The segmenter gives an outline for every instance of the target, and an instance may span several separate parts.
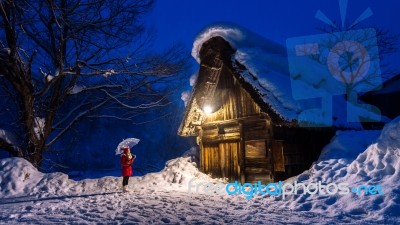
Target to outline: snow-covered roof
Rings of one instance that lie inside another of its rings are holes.
[[[321,112],[315,109],[326,103],[332,109],[333,126],[350,128],[361,128],[360,122],[349,123],[346,108],[350,112],[356,114],[357,118],[351,118],[356,121],[360,115],[365,118],[373,119],[379,121],[381,116],[364,109],[358,105],[351,104],[343,97],[336,97],[332,98],[333,96],[342,94],[340,90],[338,92],[338,81],[333,78],[327,71],[326,65],[323,65],[305,57],[301,59],[298,70],[303,73],[298,75],[302,79],[296,80],[296,84],[292,82],[288,64],[287,49],[283,46],[273,41],[269,40],[242,27],[234,25],[219,24],[209,26],[199,33],[193,44],[192,55],[200,64],[200,51],[204,43],[214,37],[221,37],[228,42],[235,51],[232,57],[232,65],[243,79],[243,82],[249,83],[266,104],[278,115],[284,120],[289,122],[294,121],[312,121],[318,124],[325,120],[320,116]],[[299,87],[302,97],[306,97],[305,101],[299,101],[299,98],[293,95],[299,93]],[[321,96],[328,96],[327,99],[321,99]],[[332,103],[323,101],[331,99]],[[242,65],[245,69],[238,69]],[[293,90],[293,84],[297,86]]]
[[[242,27],[232,24],[215,24],[207,27],[202,30],[197,36],[193,44],[192,55],[199,64],[200,60],[199,53],[201,48],[204,42],[214,37],[220,36],[230,43],[233,48],[236,49],[250,48],[251,49],[257,48],[262,49],[273,54],[286,54],[286,49],[282,46],[274,41],[268,40],[261,36]]]

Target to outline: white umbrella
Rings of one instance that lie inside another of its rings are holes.
[[[119,143],[115,151],[116,153],[116,155],[121,154],[122,154],[122,152],[121,148],[124,147],[129,147],[130,149],[132,148],[139,143],[140,139],[134,138],[127,138],[129,139],[124,139],[123,141]]]

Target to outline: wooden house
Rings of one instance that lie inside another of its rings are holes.
[[[296,120],[289,120],[280,114],[260,93],[252,84],[244,79],[243,75],[247,68],[231,58],[236,51],[227,40],[219,36],[214,36],[202,44],[199,54],[200,66],[197,81],[193,89],[191,98],[187,105],[186,112],[178,132],[182,136],[195,136],[200,147],[200,170],[215,177],[225,177],[232,181],[237,180],[241,182],[255,182],[260,181],[265,183],[284,179],[291,176],[299,174],[310,166],[312,162],[318,159],[321,150],[330,140],[335,132],[333,128],[305,127],[299,127]]]

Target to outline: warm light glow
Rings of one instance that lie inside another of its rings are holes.
[[[205,106],[203,110],[206,115],[208,115],[212,113],[212,108],[211,107],[207,105],[208,106]]]

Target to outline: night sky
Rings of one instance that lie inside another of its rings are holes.
[[[322,33],[316,29],[326,24],[315,18],[316,11],[320,10],[332,20],[341,23],[341,19],[338,0],[304,0],[300,1],[284,0],[276,1],[268,0],[264,1],[250,0],[246,1],[236,0],[225,0],[221,1],[209,0],[188,1],[172,0],[164,1],[157,1],[147,20],[149,26],[155,29],[157,33],[155,47],[158,49],[163,49],[168,47],[175,43],[184,43],[190,52],[193,41],[198,33],[206,26],[214,23],[223,22],[235,23],[259,34],[264,37],[285,45],[287,38],[311,35]],[[385,0],[381,1],[371,0],[348,0],[346,24],[351,24],[356,19],[369,7],[372,9],[373,15],[359,24],[363,27],[371,27],[389,30],[394,34],[400,34],[399,16],[400,10],[400,1],[396,0]],[[395,54],[389,55],[388,58],[392,65],[398,65],[399,51]]]

